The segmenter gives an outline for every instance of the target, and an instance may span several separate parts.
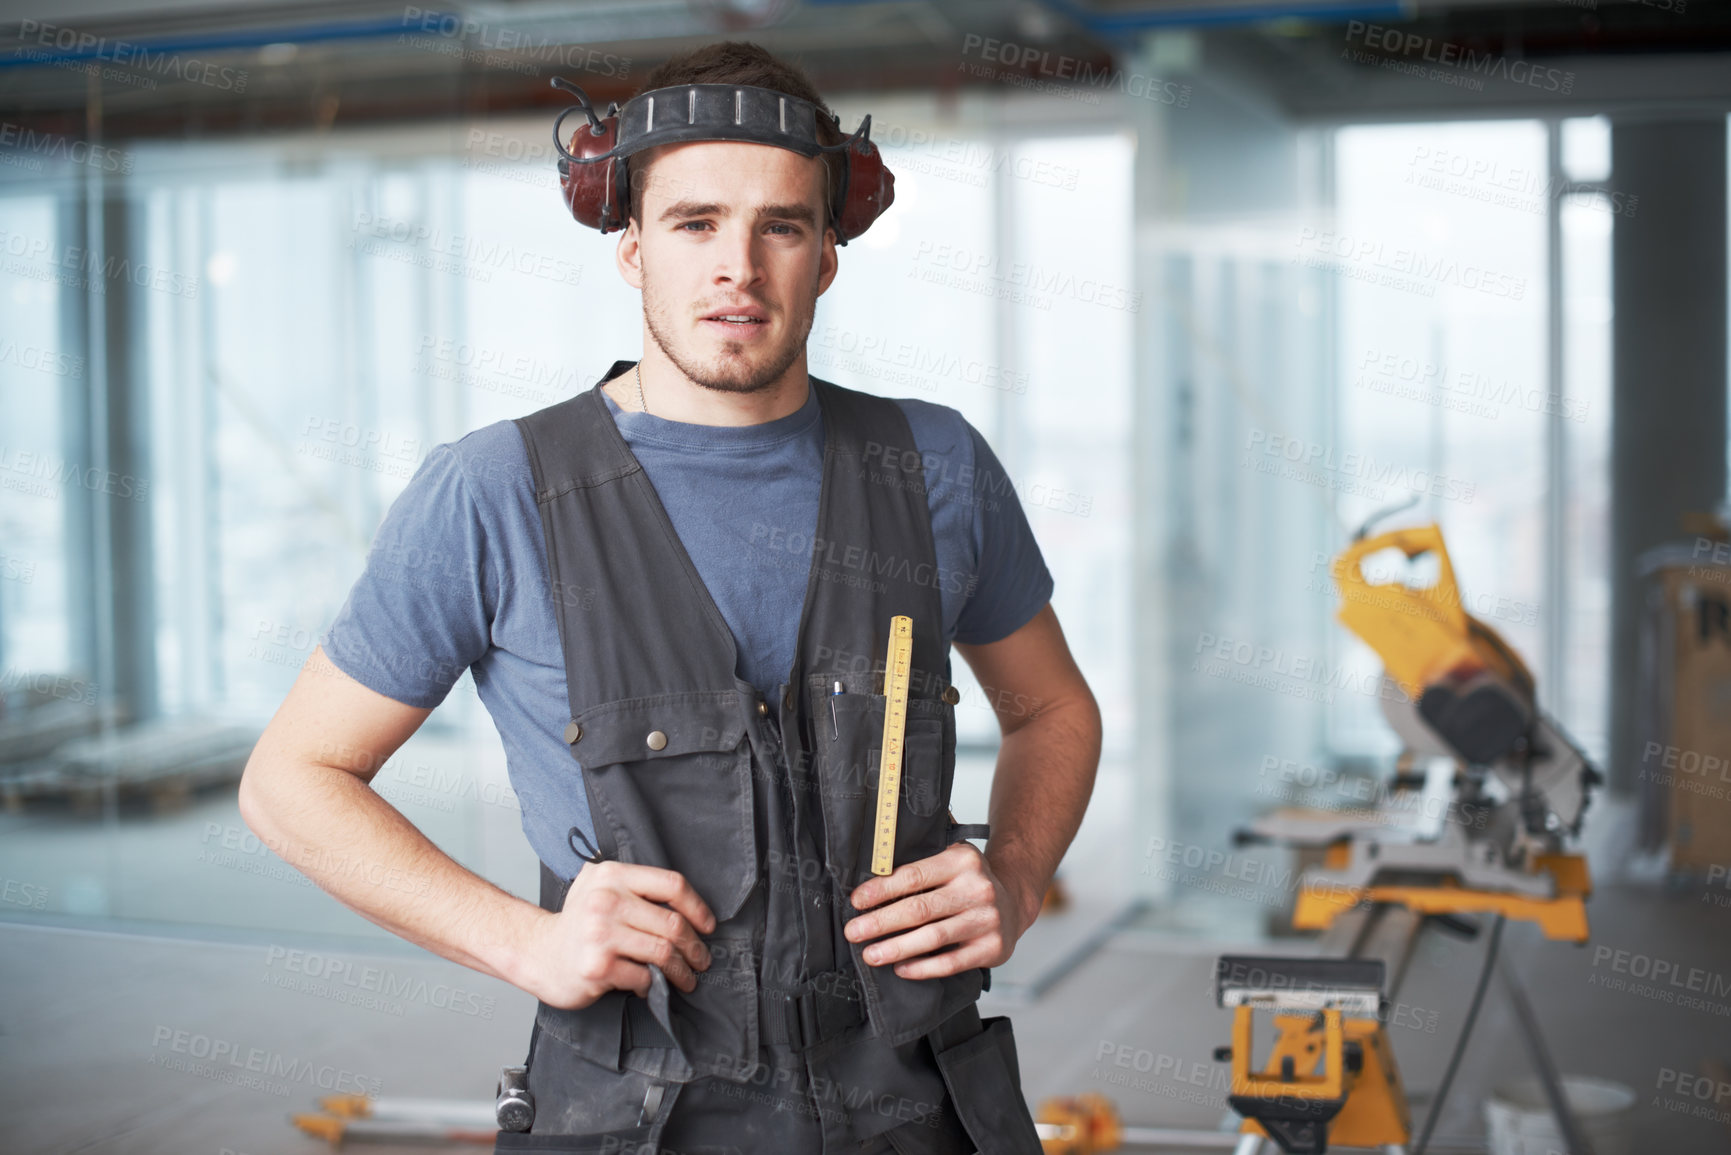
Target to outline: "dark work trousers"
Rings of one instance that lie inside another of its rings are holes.
[[[748,1155],[768,1151],[790,1155],[970,1155],[975,1151],[946,1091],[933,1104],[898,1094],[867,1099],[865,1108],[893,1121],[889,1130],[868,1139],[826,1146],[818,1097],[848,1096],[858,1106],[863,1097],[833,1084],[814,1083],[800,1055],[786,1047],[761,1048],[759,1065],[743,1080],[704,1076],[685,1084],[664,1085],[630,1071],[610,1072],[577,1055],[544,1032],[539,1032],[530,1066],[530,1089],[538,1105],[533,1133],[521,1136],[502,1135],[500,1149],[539,1149],[575,1155]],[[929,1043],[923,1038],[910,1045],[928,1065],[934,1063]]]

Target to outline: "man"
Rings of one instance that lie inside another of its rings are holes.
[[[535,1119],[530,1135],[500,1134],[499,1150],[724,1152],[1036,1151],[1006,1019],[980,1020],[973,1002],[1030,924],[1085,808],[1100,750],[1100,714],[1050,608],[1051,579],[991,449],[953,408],[875,398],[810,379],[805,348],[817,299],[837,274],[837,152],[689,136],[629,157],[629,216],[615,258],[622,277],[643,295],[644,355],[589,393],[434,448],[384,520],[365,572],[257,746],[240,788],[247,824],[353,910],[431,951],[515,984],[540,999],[528,1064]],[[454,863],[366,784],[468,668],[502,736],[527,836],[544,863],[541,907],[517,899]],[[989,693],[1003,732],[983,854],[947,811],[955,738],[948,646],[953,642]],[[708,84],[814,105],[820,142],[841,140],[806,78],[754,45],[717,44],[661,66],[644,90]],[[910,645],[892,873],[871,873],[893,619]]]

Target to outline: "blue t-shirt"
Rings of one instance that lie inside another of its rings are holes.
[[[573,825],[594,836],[579,767],[562,735],[570,713],[564,664],[547,570],[544,532],[522,436],[507,419],[433,447],[382,521],[362,573],[320,644],[332,663],[363,685],[409,706],[434,708],[467,668],[501,738],[526,837],[543,862],[568,879],[582,865],[566,840]],[[750,426],[693,425],[620,408],[602,392],[622,435],[643,468],[737,643],[740,676],[774,699],[793,662],[816,528],[823,462],[823,428],[815,390],[801,408],[785,417]],[[899,399],[915,444],[883,451],[917,455],[924,469],[939,572],[954,577],[940,583],[945,640],[986,645],[1024,626],[1050,599],[1054,584],[1011,484],[985,440],[957,410],[921,400]]]

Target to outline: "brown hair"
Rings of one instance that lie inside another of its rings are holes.
[[[740,41],[719,41],[671,58],[653,68],[636,94],[660,88],[691,84],[731,84],[767,88],[812,103],[817,111],[817,138],[822,145],[834,145],[844,139],[822,97],[803,70],[772,55],[757,43]],[[641,224],[641,192],[646,166],[639,168],[640,160],[634,162],[629,194],[629,218]],[[826,169],[826,219],[829,215],[829,190],[837,187],[843,174],[837,166],[846,163],[841,154],[827,152],[820,155]]]

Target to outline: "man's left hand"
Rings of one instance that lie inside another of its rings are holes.
[[[864,962],[874,966],[895,964],[895,974],[908,979],[927,979],[953,974],[972,968],[997,966],[1007,961],[1032,918],[1024,919],[1018,898],[997,875],[977,847],[959,841],[938,854],[897,868],[890,875],[869,880],[853,890],[849,900],[857,910],[868,911],[845,924],[845,935],[850,942],[876,941],[863,952]]]

